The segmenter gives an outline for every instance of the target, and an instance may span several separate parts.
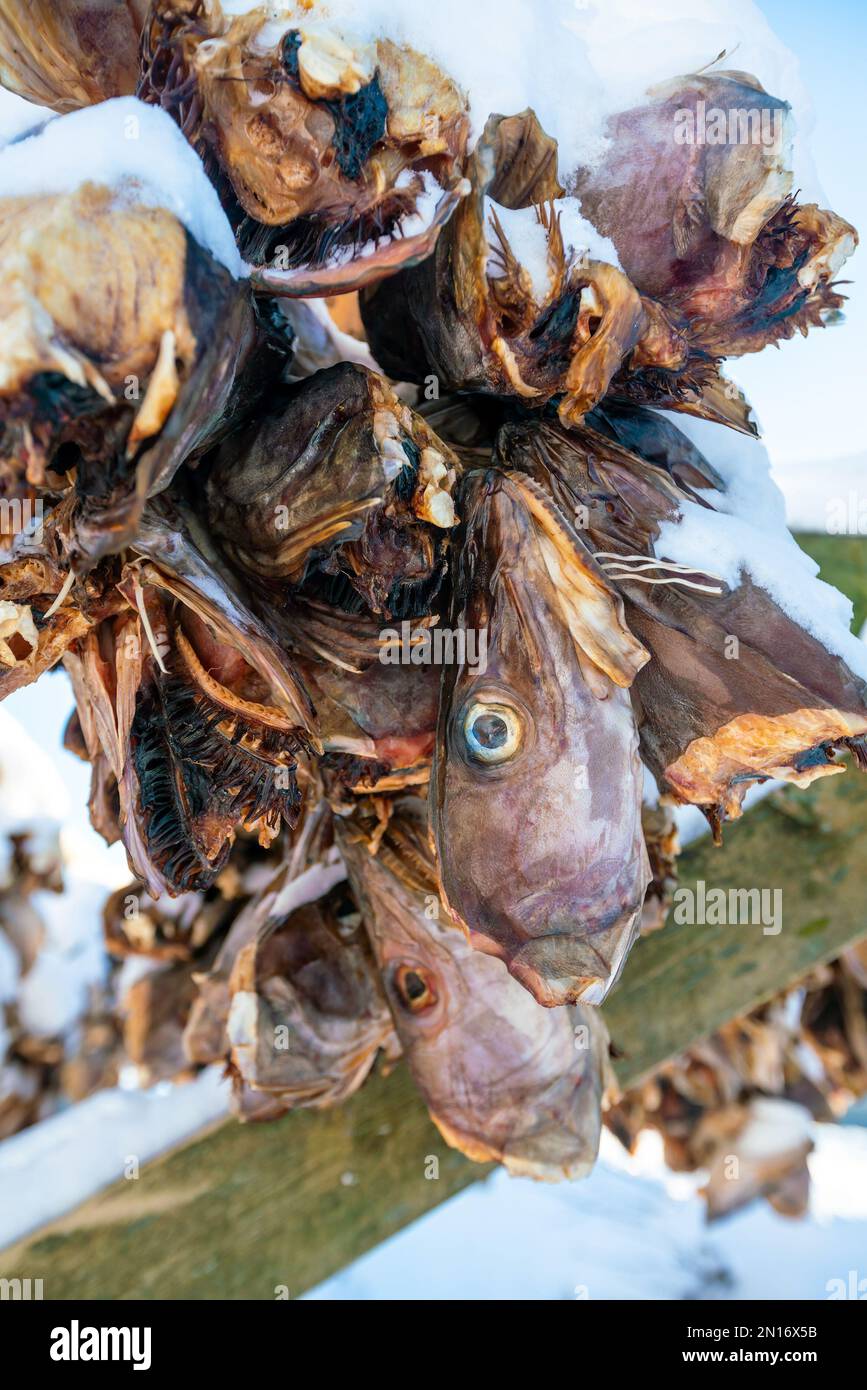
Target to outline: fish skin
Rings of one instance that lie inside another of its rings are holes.
[[[559,612],[556,593],[518,488],[500,474],[471,474],[460,501],[466,524],[451,628],[487,630],[487,669],[483,675],[464,666],[444,667],[438,736],[432,775],[431,820],[437,848],[441,890],[454,916],[465,924],[474,947],[504,960],[512,974],[544,1005],[601,1001],[616,977],[636,933],[650,871],[641,831],[641,773],[636,729],[627,693],[579,655]],[[526,729],[523,744],[513,761],[490,768],[469,758],[461,731],[465,709],[482,695],[497,697],[515,708]]]
[[[610,1083],[607,1032],[599,1012],[586,1006],[544,1009],[513,979],[500,961],[473,949],[463,932],[446,921],[435,892],[428,893],[410,870],[405,882],[399,844],[395,854],[393,832],[406,829],[405,813],[400,809],[392,814],[382,851],[373,857],[363,839],[354,838],[352,824],[338,823],[338,836],[355,895],[364,916],[406,1060],[433,1119],[446,1141],[475,1161],[500,1161],[510,1173],[550,1181],[587,1176],[598,1152],[603,1094]],[[410,1006],[401,981],[410,969],[425,979],[435,1002],[418,1010]],[[422,805],[414,840],[413,870],[426,840]],[[431,885],[436,873],[429,857]]]

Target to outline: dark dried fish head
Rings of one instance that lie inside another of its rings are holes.
[[[456,456],[412,410],[397,398],[383,379],[367,369],[346,363],[323,371],[272,396],[270,411],[233,435],[214,453],[205,489],[205,510],[211,529],[233,566],[249,580],[259,580],[278,607],[287,586],[310,585],[318,575],[318,593],[328,598],[335,586],[354,592],[374,612],[406,611],[416,591],[436,588],[442,573],[445,540],[456,519],[451,493],[459,466]]]

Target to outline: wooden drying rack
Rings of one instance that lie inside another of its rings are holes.
[[[47,1296],[56,1299],[274,1299],[281,1288],[294,1298],[489,1172],[445,1146],[411,1084],[406,1068],[399,1065],[389,1076],[375,1074],[350,1102],[327,1112],[297,1112],[269,1125],[218,1124],[144,1167],[138,1181],[118,1181],[70,1213],[0,1254],[0,1277],[42,1277]],[[624,1087],[633,1084],[729,1019],[756,1006],[867,934],[867,778],[852,771],[822,780],[807,792],[785,787],[725,830],[725,847],[716,851],[706,839],[689,848],[680,859],[680,882],[714,887],[784,888],[785,918],[779,936],[764,935],[760,927],[669,925],[637,945],[604,1012],[619,1058],[615,1068]],[[855,599],[857,631],[867,615],[867,543],[857,538],[803,537],[800,543],[822,563],[822,574]],[[429,1178],[431,1156],[438,1158],[438,1178]]]

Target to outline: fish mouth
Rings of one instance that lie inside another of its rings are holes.
[[[411,267],[431,254],[441,231],[470,189],[468,181],[461,177],[445,187],[428,176],[427,192],[433,196],[426,211],[419,213],[407,209],[391,229],[360,244],[358,238],[336,245],[329,255],[315,257],[307,263],[283,270],[267,264],[250,266],[250,280],[256,290],[297,298],[354,292]]]
[[[577,1180],[587,1176],[593,1168],[598,1150],[598,1131],[590,1140],[566,1131],[552,1119],[548,1123],[529,1129],[526,1133],[516,1132],[503,1142],[482,1135],[431,1109],[431,1118],[447,1144],[477,1163],[494,1162],[502,1164],[511,1176],[527,1177],[542,1181]]]
[[[589,898],[567,901],[552,911],[550,895],[538,891],[522,901],[513,921],[513,940],[517,938],[516,949],[497,948],[511,974],[546,1008],[576,1003],[601,1004],[618,976],[638,931],[644,890],[643,882],[640,892],[627,894],[613,890],[605,899]],[[490,950],[490,939],[485,948]]]

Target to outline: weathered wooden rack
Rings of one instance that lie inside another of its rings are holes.
[[[137,1182],[121,1180],[61,1219],[0,1254],[0,1276],[25,1278],[36,1269],[54,1298],[273,1298],[279,1286],[295,1297],[488,1172],[443,1145],[402,1066],[387,1075],[375,1075],[349,1103],[325,1113],[299,1112],[271,1125],[242,1125],[227,1120],[146,1166]],[[632,1084],[736,1014],[743,1013],[867,934],[867,779],[852,772],[820,781],[809,793],[786,787],[727,829],[722,851],[703,839],[684,854],[679,865],[683,885],[784,889],[784,926],[776,937],[759,927],[667,924],[664,930],[639,943],[604,1011],[619,1057],[616,1068],[622,1085]],[[805,537],[801,543],[820,560],[824,576],[854,597],[859,627],[867,614],[867,543],[848,538]],[[439,1158],[437,1179],[428,1178],[430,1156]]]

